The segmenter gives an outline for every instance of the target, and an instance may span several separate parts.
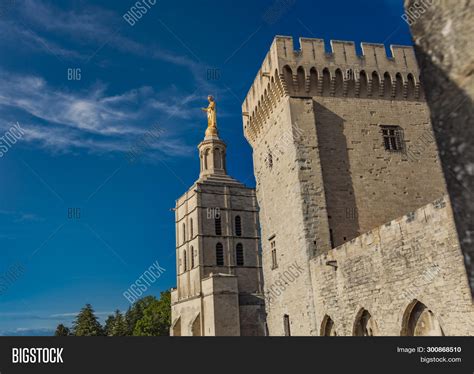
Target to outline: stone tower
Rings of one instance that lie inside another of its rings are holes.
[[[255,190],[245,186],[228,175],[226,167],[226,145],[219,137],[217,129],[212,131],[208,128],[204,139],[199,145],[200,174],[198,179],[185,194],[176,201],[176,257],[177,287],[171,291],[172,307],[172,319],[171,336],[235,336],[264,335],[265,314],[263,296],[263,284],[259,251],[260,245],[258,226],[258,208]]]
[[[328,261],[324,256],[334,248],[353,241],[357,237],[442,197],[446,192],[445,185],[432,132],[429,113],[419,79],[419,72],[412,46],[391,46],[391,56],[386,55],[385,45],[362,43],[362,56],[357,55],[354,42],[331,41],[331,53],[326,52],[324,40],[301,38],[299,51],[294,49],[292,37],[277,36],[273,43],[242,106],[245,137],[252,146],[261,224],[263,268],[267,298],[267,321],[270,335],[317,335],[320,331],[321,318],[315,304],[326,307],[331,300],[316,298],[323,288],[332,287],[332,272],[323,283],[314,284],[321,273],[311,273],[312,260],[332,269],[337,269],[336,261]],[[284,274],[294,271],[291,277]],[[357,260],[353,266],[356,273]]]

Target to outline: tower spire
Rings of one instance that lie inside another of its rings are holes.
[[[204,139],[198,146],[200,157],[200,179],[207,178],[213,176],[227,176],[226,163],[226,145],[219,137],[217,126],[216,103],[213,97],[209,94],[208,98],[209,104],[207,108],[202,108],[203,111],[207,112],[208,125],[206,130]]]

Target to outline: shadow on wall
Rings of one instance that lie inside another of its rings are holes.
[[[453,208],[456,226],[465,260],[472,296],[474,297],[474,165],[474,110],[472,98],[454,82],[450,79],[444,71],[433,63],[432,59],[420,47],[416,46],[415,51],[420,65],[422,82],[425,88],[426,98],[431,111],[431,116],[436,139],[439,150],[443,170],[447,184],[449,194]],[[467,78],[474,73],[474,66],[471,66],[472,71],[466,73]]]
[[[333,112],[319,103],[313,100],[313,109],[316,120],[316,131],[318,138],[319,150],[324,187],[326,198],[327,210],[332,247],[336,247],[360,235],[359,232],[359,222],[350,169],[347,140],[344,134],[344,120]]]

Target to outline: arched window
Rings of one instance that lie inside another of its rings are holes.
[[[184,222],[182,225],[182,238],[183,244],[186,240],[186,227]]]
[[[219,215],[215,217],[215,235],[222,235],[222,232],[221,219],[220,215]]]
[[[353,333],[354,336],[378,336],[378,328],[376,323],[374,319],[368,311],[364,309],[359,311],[358,316],[355,323]]]
[[[193,220],[194,219],[190,218],[190,223],[189,221],[190,229],[190,239],[192,239],[194,235],[193,234]]]
[[[241,218],[240,216],[236,216],[235,219],[235,232],[236,236],[241,236],[242,234]]]
[[[183,252],[183,260],[184,272],[188,271],[187,270],[187,253],[185,249]]]
[[[337,336],[337,333],[334,324],[333,320],[327,315],[325,315],[321,327],[321,331],[320,335],[323,336]]]
[[[221,243],[217,243],[216,246],[216,265],[219,266],[224,266],[224,253],[223,246]]]
[[[194,260],[195,255],[193,246],[191,246],[191,269],[193,269],[195,265],[195,258]]]
[[[422,303],[417,300],[413,300],[407,308],[404,314],[401,335],[404,336],[444,336],[444,333],[439,321],[431,310],[430,310]]]
[[[237,266],[244,266],[244,254],[243,245],[240,243],[238,243],[236,247],[236,262]]]

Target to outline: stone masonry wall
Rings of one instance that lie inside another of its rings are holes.
[[[376,322],[380,335],[396,336],[401,334],[404,314],[411,302],[415,299],[425,304],[438,319],[446,335],[474,335],[474,311],[460,247],[458,241],[449,199],[445,197],[423,207],[408,215],[402,216],[312,260],[311,266],[318,327],[326,314],[333,320],[338,335],[352,335],[356,317],[362,308],[368,310]]]
[[[297,147],[293,141],[292,116],[290,99],[286,98],[281,101],[268,122],[268,127],[263,129],[260,142],[253,147],[254,164],[257,182],[257,195],[259,203],[262,241],[262,260],[266,295],[271,287],[281,283],[281,274],[296,263],[304,269],[303,273],[292,283],[284,282],[285,291],[270,302],[266,296],[267,323],[270,335],[284,335],[283,315],[289,315],[291,325],[291,332],[295,335],[305,335],[316,332],[314,322],[314,306],[312,301],[311,282],[309,267],[309,250],[304,228],[302,195],[300,191],[300,176],[298,162]],[[272,269],[272,241],[275,244],[278,268]],[[282,140],[284,135],[289,136],[289,140]]]
[[[327,203],[327,211],[335,247],[358,236],[363,233],[422,206],[444,195],[446,190],[430,122],[429,111],[425,102],[410,101],[350,98],[313,97],[320,158]],[[402,130],[406,150],[400,152],[387,151],[384,147],[381,125],[399,126]]]

